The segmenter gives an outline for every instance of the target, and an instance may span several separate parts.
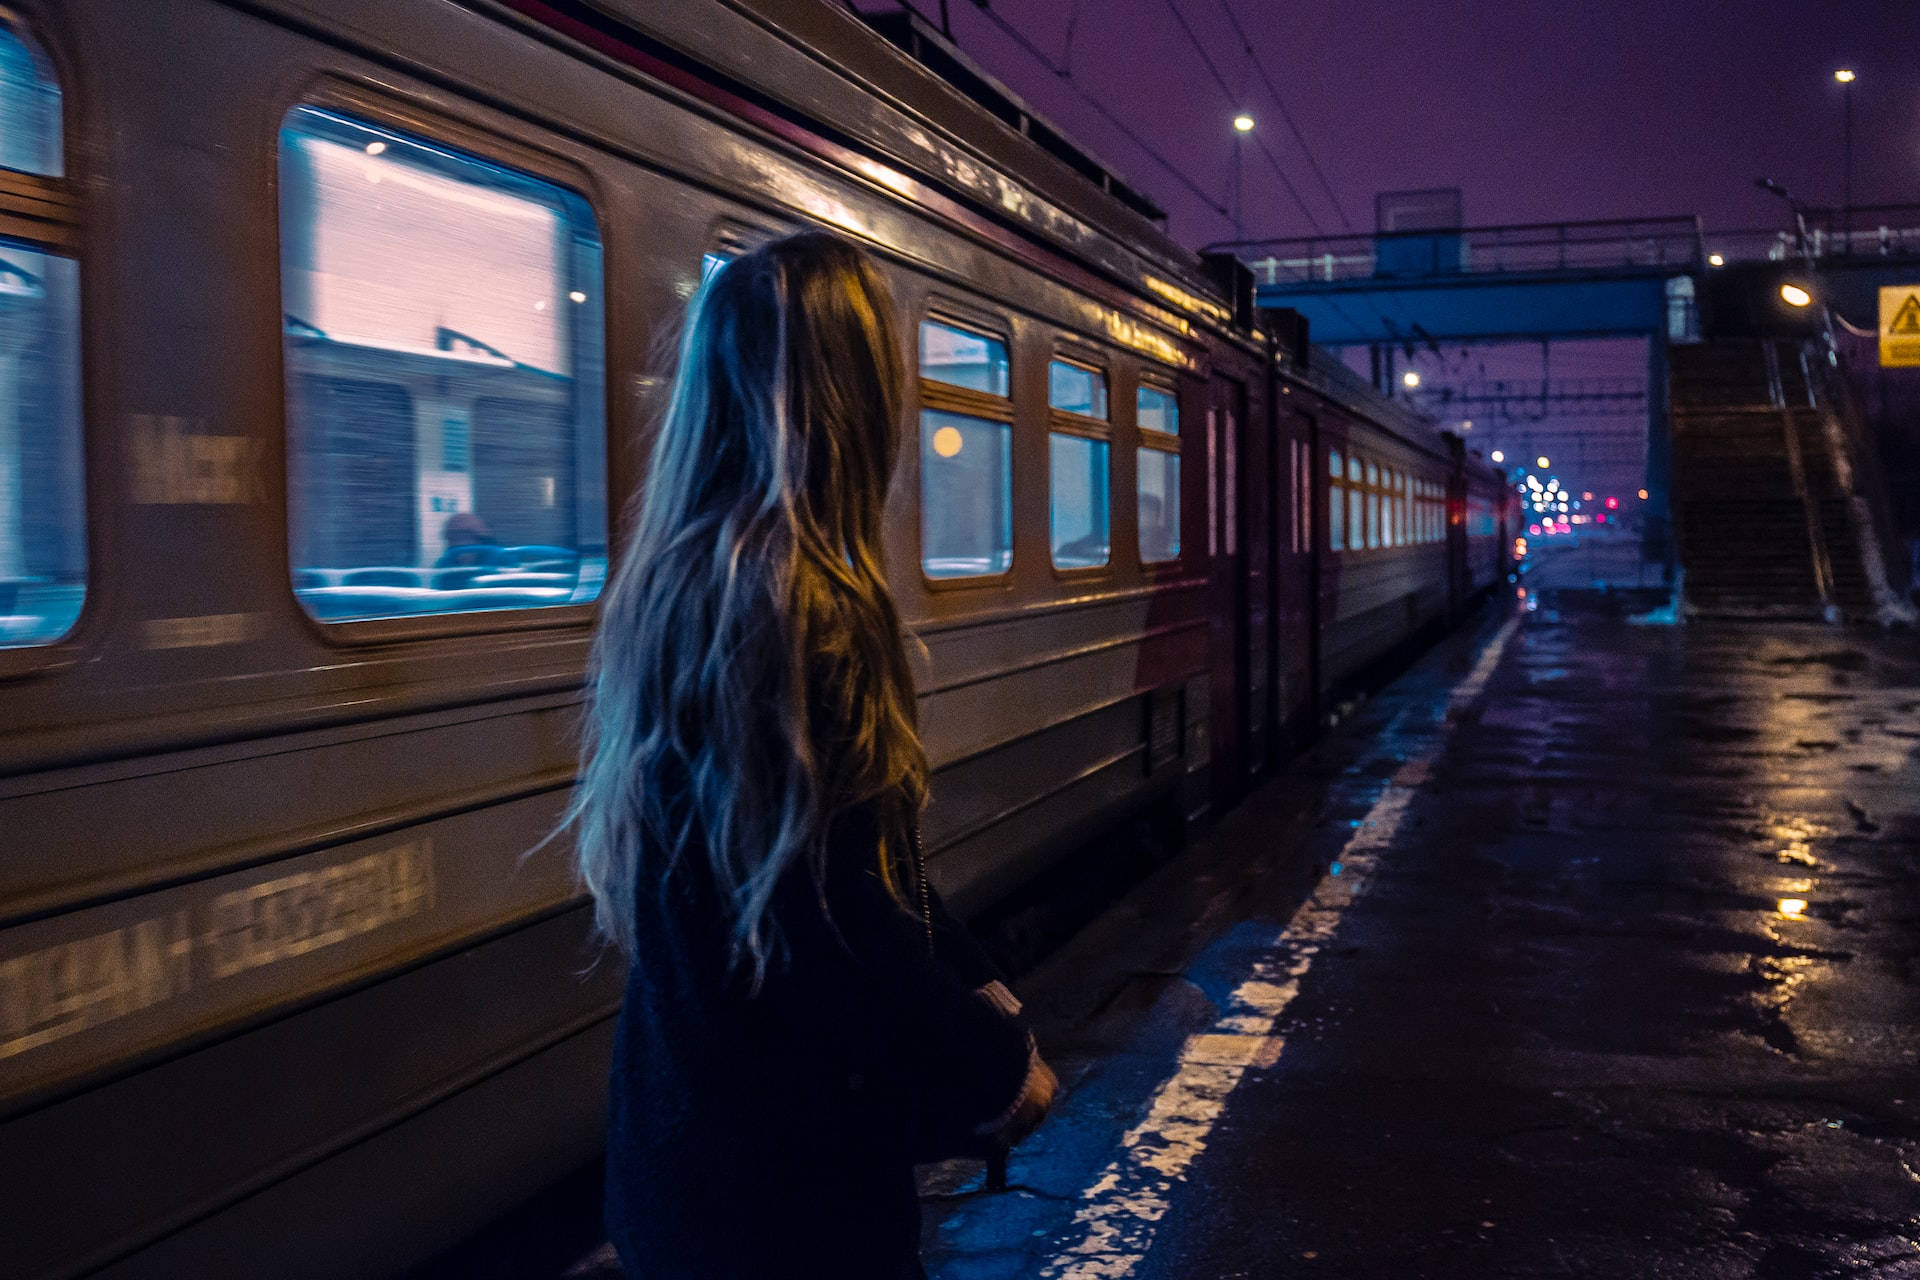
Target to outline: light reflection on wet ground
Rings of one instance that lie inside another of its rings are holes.
[[[1137,1276],[1728,1277],[1920,1276],[1920,650],[1911,634],[1724,622],[1632,627],[1621,608],[1538,596],[1480,704],[1460,716],[1390,849],[1277,1026],[1285,1051],[1239,1084],[1208,1147],[1178,1186]],[[1445,647],[1360,710],[1281,784],[1222,825],[1215,839],[1031,983],[1077,1092],[1013,1170],[1036,1194],[964,1199],[932,1214],[930,1271],[940,1279],[1029,1275],[1054,1243],[1116,1134],[1130,1125],[1184,1034],[1211,1022],[1224,979],[1285,913],[1405,753],[1399,736],[1429,721],[1471,656],[1463,639]],[[1163,918],[1185,911],[1193,922],[1183,936]]]

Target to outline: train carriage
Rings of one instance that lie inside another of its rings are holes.
[[[983,911],[1128,814],[1196,818],[1232,797],[1312,727],[1322,694],[1499,573],[1470,502],[1503,495],[1454,450],[1275,351],[1234,281],[1168,241],[1148,204],[991,83],[956,92],[930,32],[876,31],[830,5],[416,0],[28,0],[0,10],[0,850],[0,1270],[27,1277],[384,1274],[423,1260],[595,1157],[619,971],[591,945],[588,910],[552,831],[574,776],[574,724],[596,599],[643,461],[664,344],[705,270],[768,234],[822,224],[862,241],[884,262],[918,374],[889,521],[890,579],[926,657],[917,674],[936,797],[926,823],[934,875],[962,911]],[[1326,546],[1332,509],[1363,502],[1391,542],[1340,557]],[[1359,481],[1330,479],[1331,453],[1363,459]]]

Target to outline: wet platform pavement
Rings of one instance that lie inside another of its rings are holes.
[[[1721,621],[1638,626],[1609,601],[1548,595],[1450,638],[1021,984],[1069,1091],[1057,1113],[1012,1161],[1012,1191],[985,1193],[977,1165],[942,1166],[925,1182],[927,1267],[935,1280],[1011,1277],[1735,1277],[1920,1276],[1920,647],[1912,633]]]

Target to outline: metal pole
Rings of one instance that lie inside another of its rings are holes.
[[[1232,207],[1235,236],[1236,241],[1243,241],[1245,237],[1243,221],[1242,194],[1242,152],[1241,133],[1235,131],[1232,161]]]
[[[1843,216],[1844,252],[1850,254],[1851,250],[1852,170],[1853,159],[1852,98],[1852,81],[1843,84],[1843,131],[1844,135],[1843,152]]]

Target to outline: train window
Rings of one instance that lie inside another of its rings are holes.
[[[1170,561],[1178,558],[1181,551],[1180,456],[1174,452],[1143,447],[1138,452],[1137,502],[1138,518],[1138,545],[1141,561],[1148,563]]]
[[[1380,512],[1379,469],[1376,464],[1370,462],[1365,465],[1366,482],[1365,546],[1376,549],[1380,544]]]
[[[1344,466],[1341,454],[1336,451],[1329,451],[1328,515],[1329,523],[1329,550],[1343,550],[1346,544],[1345,533],[1345,492],[1342,484],[1344,476]]]
[[[1177,434],[1179,429],[1177,400],[1171,392],[1148,385],[1141,385],[1138,389],[1136,402],[1137,424],[1141,429],[1156,431],[1166,434]]]
[[[78,322],[78,265],[73,259],[0,240],[0,648],[45,644],[65,634],[77,620],[86,590],[85,513],[82,475]]]
[[[1051,408],[1103,421],[1108,418],[1106,376],[1101,371],[1068,361],[1055,359],[1049,365],[1049,402]]]
[[[62,132],[62,94],[47,61],[25,36],[14,31],[0,18],[0,168],[49,177],[60,177],[64,174]]]
[[[1012,546],[1011,499],[1011,426],[1005,422],[931,409],[921,414],[922,524],[922,555],[924,571],[930,578],[953,578],[1000,574],[1010,567]]]
[[[80,400],[79,263],[59,249],[72,241],[65,215],[49,196],[65,196],[61,91],[50,64],[31,40],[0,17],[0,167],[31,177],[16,179],[0,197],[0,214],[17,213],[25,227],[45,227],[48,239],[0,239],[0,650],[50,644],[70,631],[78,619],[88,586]]]
[[[289,542],[297,595],[310,616],[328,622],[591,602],[600,592],[607,556],[601,248],[593,212],[582,198],[562,187],[440,144],[311,107],[298,107],[284,119],[280,140],[283,310],[288,399]]]
[[[1384,547],[1391,547],[1395,545],[1396,496],[1397,476],[1391,469],[1383,469],[1383,481],[1385,488],[1383,503],[1381,542]]]
[[[1347,462],[1348,494],[1347,509],[1348,519],[1346,543],[1349,549],[1363,549],[1365,545],[1364,523],[1365,497],[1362,487],[1364,480],[1364,465],[1360,459],[1350,455]]]
[[[922,323],[920,330],[920,374],[925,379],[1004,397],[1008,395],[1010,378],[1007,345],[1000,339],[931,319]]]
[[[1109,506],[1110,445],[1105,441],[1054,431],[1050,437],[1052,561],[1057,568],[1090,568],[1106,565],[1110,559]]]

